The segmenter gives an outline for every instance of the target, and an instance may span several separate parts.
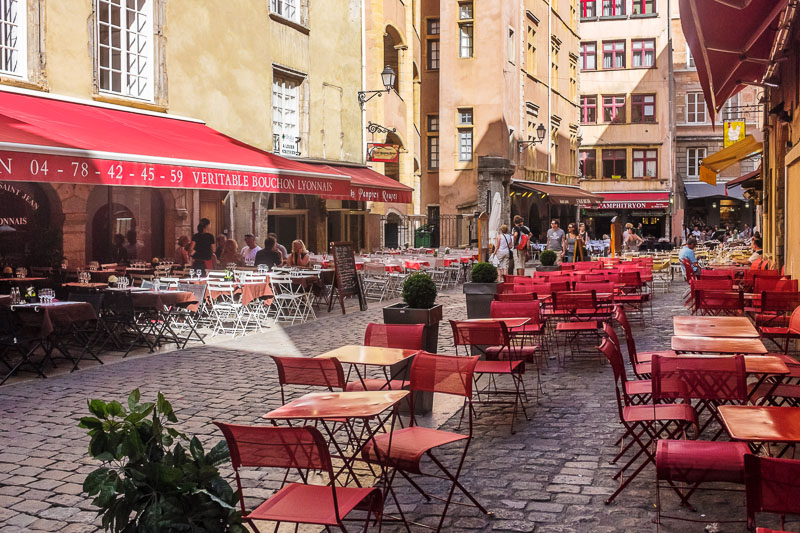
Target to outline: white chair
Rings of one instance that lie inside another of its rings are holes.
[[[284,321],[290,321],[293,325],[297,320],[304,321],[304,303],[306,297],[300,286],[293,283],[290,276],[270,275],[270,283],[273,293],[273,301],[271,306],[270,313],[274,313],[273,317],[275,322]]]
[[[243,335],[246,331],[246,326],[243,320],[243,306],[240,301],[240,297],[235,292],[235,285],[231,282],[227,282],[213,281],[209,280],[208,285],[209,293],[217,293],[216,298],[212,303],[210,314],[212,321],[212,336],[216,336],[218,332],[227,333],[232,333],[234,337],[240,330]]]

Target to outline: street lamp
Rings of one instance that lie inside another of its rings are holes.
[[[382,90],[358,91],[358,98],[360,106],[363,110],[365,103],[376,96],[381,97],[384,92],[389,92],[394,88],[396,80],[396,72],[387,64],[381,74],[382,83],[386,89]]]
[[[541,122],[536,129],[536,134],[537,138],[532,139],[524,141],[518,141],[519,152],[522,153],[525,149],[527,147],[543,143],[544,138],[546,133],[546,128]]]

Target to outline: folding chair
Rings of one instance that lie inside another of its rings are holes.
[[[38,364],[31,359],[39,345],[40,341],[37,331],[25,327],[16,314],[7,307],[0,307],[0,361],[8,370],[0,382],[0,386],[26,365],[42,378],[46,377],[42,369],[45,358]],[[18,358],[11,358],[12,354],[16,354]]]
[[[579,341],[583,338],[588,337],[593,340],[598,339],[601,322],[606,319],[610,318],[610,308],[598,304],[595,290],[576,292],[553,292],[553,304],[552,317],[557,321],[555,329],[556,348],[559,358],[559,363],[563,364],[558,338],[559,333],[564,335],[564,357],[566,357],[566,349],[569,348],[570,354],[574,357],[576,353],[590,353],[594,356],[594,352],[581,352]]]
[[[475,322],[450,320],[457,355],[459,355],[459,346],[464,346],[468,354],[469,348],[475,348],[486,356],[487,361],[478,361],[475,370],[476,393],[480,403],[513,403],[511,426],[511,433],[514,434],[514,423],[520,408],[525,418],[529,419],[524,405],[527,400],[522,377],[525,371],[525,360],[535,356],[535,347],[516,346],[513,342],[504,322]],[[514,390],[498,390],[496,383],[496,377],[508,374],[512,380]],[[513,395],[513,402],[486,401],[481,400],[481,393],[488,395]],[[483,375],[487,375],[490,382],[481,390],[477,382]]]
[[[785,514],[800,515],[800,461],[791,459],[785,459],[762,457],[750,454],[745,457],[745,480],[747,525],[750,532],[755,529],[755,523],[756,513],[771,513],[780,515],[780,529],[785,529]]]
[[[363,531],[367,531],[371,518],[380,523],[382,512],[382,493],[378,488],[340,487],[336,485],[328,446],[319,430],[310,426],[300,428],[290,427],[248,426],[230,424],[214,421],[225,437],[230,453],[243,519],[258,533],[257,521],[277,521],[275,531],[282,522],[335,526],[346,532],[344,521],[356,521],[347,517],[355,510],[366,512]],[[278,491],[251,511],[247,510],[239,471],[244,467],[255,467],[279,468],[298,471],[304,483],[282,483]],[[328,481],[326,485],[311,485],[307,483],[308,476],[303,471],[318,470],[326,474]]]
[[[537,294],[534,292],[505,292],[503,293],[499,293],[495,295],[496,301],[503,302],[534,302],[537,298]]]
[[[466,411],[468,422],[468,434],[466,435],[417,425],[412,404],[410,423],[408,427],[377,436],[365,446],[362,455],[365,460],[394,468],[428,501],[433,499],[446,502],[436,530],[441,531],[450,505],[469,505],[452,499],[457,487],[482,514],[491,515],[461,483],[459,479],[473,435],[472,387],[479,357],[459,357],[430,354],[422,352],[415,356],[411,367],[410,386],[412,400],[415,392],[431,392],[463,397],[462,419]],[[410,475],[419,475],[447,480],[452,483],[446,498],[428,494]],[[463,442],[463,448],[455,472],[451,472],[432,451],[457,442]],[[421,464],[423,456],[428,457],[443,475],[424,473]],[[392,485],[394,473],[389,480]],[[373,449],[377,447],[378,453]]]
[[[391,348],[417,350],[422,350],[425,328],[424,324],[388,324],[368,323],[365,333],[364,345]],[[407,384],[407,379],[396,379],[386,373],[387,369],[383,366],[384,374],[384,379],[370,379],[366,378],[347,383],[346,390],[353,391],[368,390],[372,391],[383,390],[399,390],[405,388]]]
[[[510,331],[511,336],[525,336],[531,340],[530,346],[545,346],[548,350],[549,344],[547,337],[548,331],[546,327],[546,323],[542,316],[539,302],[535,300],[529,301],[512,302],[496,301],[491,302],[490,311],[490,318],[530,318],[529,322],[520,328],[515,328]],[[529,362],[536,362],[532,358]],[[533,342],[538,339],[539,343]]]
[[[614,364],[617,364],[621,370],[621,375],[622,391],[625,396],[625,403],[634,405],[650,403],[652,399],[652,383],[650,379],[628,379],[627,374],[624,368],[620,341],[614,329],[608,322],[603,323],[603,331],[606,336],[614,345],[616,350],[611,353],[615,359]],[[620,445],[621,440],[615,444]]]
[[[339,360],[335,358],[314,358],[278,356],[270,355],[278,370],[278,379],[281,395],[281,403],[286,404],[285,391],[285,385],[298,385],[324,387],[331,391],[337,390],[344,391],[346,387],[346,382],[342,366]]]
[[[648,464],[655,462],[655,455],[650,449],[652,443],[663,435],[673,438],[680,434],[685,438],[685,430],[688,425],[697,426],[697,417],[693,408],[687,404],[669,404],[631,405],[627,402],[624,390],[625,371],[618,349],[610,339],[605,338],[598,348],[612,365],[619,418],[625,430],[617,442],[621,442],[621,450],[611,462],[613,465],[637,444],[638,448],[631,458],[623,465],[612,478],[621,480],[618,487],[605,502],[610,504]],[[627,471],[637,463],[640,457],[644,459],[629,475]],[[629,436],[631,440],[627,444],[623,444]]]
[[[652,310],[652,301],[651,294],[644,291],[646,285],[639,270],[620,272],[616,286],[619,292],[614,298],[614,302],[621,304],[631,313],[635,313],[644,323],[644,306],[649,304],[651,319],[653,315]]]
[[[150,352],[154,352],[154,345],[147,336],[154,335],[153,326],[146,321],[140,319],[134,307],[130,292],[124,291],[109,291],[105,293],[103,304],[103,321],[108,328],[109,335],[104,341],[99,350],[103,349],[110,339],[116,346],[124,350],[123,358],[127,356],[134,346],[141,345],[147,346]],[[133,336],[126,349],[122,339],[126,336]]]
[[[297,321],[304,321],[303,301],[305,301],[305,297],[299,285],[292,283],[290,276],[270,275],[270,283],[273,295],[274,318],[275,322],[283,321],[287,321],[293,324]]]
[[[212,323],[212,337],[220,333],[232,333],[234,337],[241,330],[242,334],[245,334],[247,325],[243,322],[243,306],[241,302],[240,294],[237,294],[235,286],[232,282],[216,281],[209,280],[207,285],[209,294],[216,294],[216,298],[211,302],[210,316]],[[229,328],[226,324],[231,324]]]
[[[755,326],[760,330],[766,327],[788,327],[789,318],[791,313],[800,306],[800,292],[764,291],[760,295],[760,304],[757,310],[753,309]]]
[[[176,307],[171,310],[170,315],[178,329],[181,333],[188,328],[188,332],[183,339],[182,349],[186,347],[193,335],[203,344],[205,344],[203,336],[199,333],[198,328],[202,322],[206,317],[207,312],[206,299],[207,286],[205,284],[183,283],[178,283],[177,290],[185,292],[191,292],[198,304],[188,307]]]
[[[744,311],[744,304],[743,293],[738,291],[724,290],[695,290],[695,314],[710,316],[741,316]]]

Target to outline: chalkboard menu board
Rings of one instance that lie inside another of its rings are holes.
[[[344,297],[358,295],[360,309],[363,311],[367,310],[367,302],[356,267],[354,251],[352,242],[335,242],[330,244],[330,251],[333,256],[335,267],[335,282],[334,289],[339,300],[343,315],[345,312]],[[334,298],[332,294],[329,304],[329,313],[332,308],[334,303]]]

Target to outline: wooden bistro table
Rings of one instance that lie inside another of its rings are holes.
[[[740,338],[760,338],[759,334],[748,318],[742,317],[686,316],[673,316],[674,335],[690,337],[717,337]]]
[[[782,456],[790,447],[800,443],[800,407],[754,406],[724,405],[718,408],[724,426],[732,439],[747,442],[755,453],[759,452],[766,443],[766,451],[770,453],[769,443],[786,444],[777,457]]]
[[[679,353],[709,353],[732,354],[749,354],[762,355],[768,353],[768,351],[759,338],[724,337],[692,336],[672,336],[671,345],[672,349]]]
[[[396,406],[409,395],[409,391],[392,391],[331,392],[309,393],[265,414],[263,418],[276,425],[281,421],[312,421],[322,426],[343,465],[334,475],[335,480],[346,486],[351,478],[361,488],[361,483],[355,471],[354,466],[366,444],[373,440],[379,430],[387,430],[381,416],[387,411],[392,410],[389,432],[393,431],[398,418]],[[378,461],[384,486],[384,497],[389,486],[386,461]],[[335,425],[343,423],[349,426],[345,432],[336,430]],[[343,435],[348,439],[347,443],[337,443],[337,435]],[[353,427],[356,422],[363,423],[363,431],[358,431]],[[391,452],[391,436],[388,444],[387,455]],[[347,473],[344,480],[340,479],[341,473]],[[348,444],[353,453],[347,455]],[[374,445],[377,454],[380,455],[379,447]]]

